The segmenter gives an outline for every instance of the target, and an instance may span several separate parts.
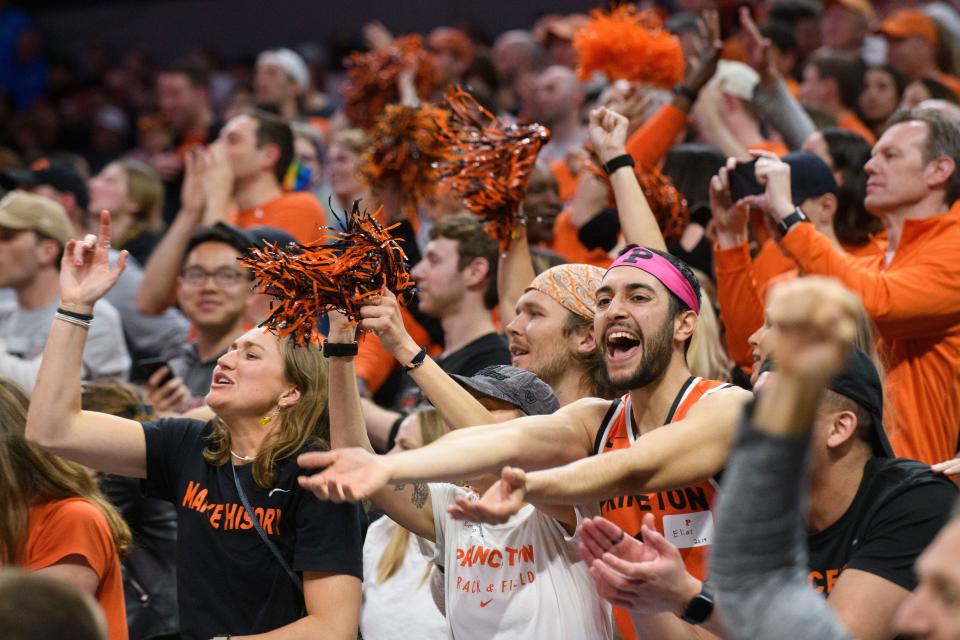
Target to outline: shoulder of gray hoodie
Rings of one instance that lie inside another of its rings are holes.
[[[189,322],[176,308],[170,308],[158,315],[143,314],[137,307],[137,294],[143,279],[143,270],[135,260],[128,259],[126,266],[113,288],[105,295],[105,299],[119,312],[126,340],[138,357],[159,357],[172,358],[186,341],[189,330]],[[111,262],[117,258],[118,252],[111,250]]]

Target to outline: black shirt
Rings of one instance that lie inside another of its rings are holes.
[[[211,466],[201,456],[213,423],[182,419],[167,419],[144,424],[147,454],[146,495],[173,501],[178,513],[177,582],[181,632],[186,639],[206,640],[217,634],[245,635],[266,632],[301,619],[304,605],[303,596],[252,526],[237,493],[230,465]],[[362,579],[362,551],[360,513],[358,505],[323,502],[297,484],[299,469],[293,455],[279,463],[276,486],[265,490],[253,481],[251,464],[235,467],[241,484],[264,530],[294,570],[353,575]]]
[[[841,518],[821,532],[808,536],[809,564],[809,582],[826,595],[830,593],[841,571],[848,568],[864,571],[886,579],[908,590],[913,590],[918,582],[913,569],[916,558],[931,541],[948,519],[951,507],[957,496],[956,486],[942,476],[933,474],[928,465],[908,459],[872,458],[866,464],[862,481],[853,502]]]
[[[485,367],[502,364],[510,364],[510,354],[505,338],[498,333],[492,332],[480,337],[458,350],[435,360],[445,373],[471,376]],[[411,410],[418,405],[427,401],[420,390],[405,371],[397,396],[396,407],[405,410]]]

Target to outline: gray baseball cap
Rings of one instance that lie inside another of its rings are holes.
[[[531,372],[508,365],[495,365],[484,368],[472,376],[451,374],[452,378],[469,390],[512,404],[528,415],[543,415],[552,414],[560,408],[559,402],[551,387]]]

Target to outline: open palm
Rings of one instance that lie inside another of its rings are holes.
[[[371,453],[363,449],[353,447],[324,452],[313,452],[302,454],[298,459],[298,464],[304,468],[326,467],[322,472],[309,476],[301,476],[299,480],[301,486],[313,492],[318,498],[335,502],[347,502],[367,499],[386,485],[389,480],[389,472],[384,463],[382,457]]]
[[[100,218],[99,234],[95,237],[89,235],[83,240],[70,240],[65,247],[60,272],[60,285],[61,303],[78,307],[91,307],[115,284],[126,264],[127,255],[125,251],[121,253],[115,265],[111,266],[109,262],[109,251],[111,235],[110,213],[103,211]]]

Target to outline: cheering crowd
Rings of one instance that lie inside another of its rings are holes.
[[[328,68],[315,49],[266,49],[247,67],[199,50],[162,65],[135,51],[116,59],[95,45],[77,63],[44,58],[41,34],[17,8],[0,10],[0,340],[0,636],[18,639],[157,640],[232,638],[436,639],[960,638],[960,280],[960,10],[946,2],[769,0],[757,3],[675,2],[549,15],[490,40],[464,25],[399,36],[377,21],[363,27],[363,46]]]

